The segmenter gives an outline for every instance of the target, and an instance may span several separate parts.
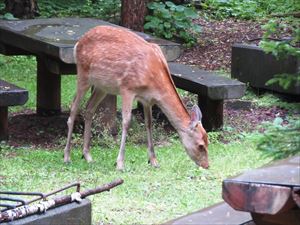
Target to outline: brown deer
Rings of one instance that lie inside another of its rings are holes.
[[[142,103],[144,108],[145,124],[147,131],[149,161],[153,167],[157,167],[158,165],[153,146],[151,126],[152,120],[152,106],[155,104],[160,107],[179,134],[187,153],[196,164],[204,168],[208,168],[208,139],[207,134],[201,123],[201,113],[198,106],[194,106],[190,116],[177,92],[169,71],[167,63],[159,46],[153,43],[149,43],[134,33],[124,28],[119,28],[108,26],[99,26],[90,30],[79,40],[74,49],[74,55],[77,65],[77,92],[72,104],[71,109],[70,116],[68,120],[68,132],[67,143],[64,152],[64,162],[70,162],[70,146],[74,122],[78,109],[80,101],[90,87],[94,87],[92,93],[86,107],[83,155],[88,162],[93,161],[90,152],[90,142],[92,117],[97,107],[103,98],[108,94],[121,95],[122,99],[122,132],[121,143],[117,161],[117,169],[124,170],[125,143],[131,117],[131,112],[134,99],[136,99]]]

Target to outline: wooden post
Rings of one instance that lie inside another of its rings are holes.
[[[6,106],[0,106],[0,141],[4,140],[8,140],[8,107]]]
[[[40,15],[38,6],[37,1],[38,0],[21,0],[23,1],[17,0],[6,0],[4,1],[5,5],[5,11],[10,13],[14,15],[14,17],[15,17],[23,19],[32,19]]]
[[[200,108],[203,116],[202,118],[202,122],[203,126],[207,131],[211,131],[221,129],[223,125],[223,100],[212,100],[207,97],[198,95],[198,105]]]
[[[251,215],[255,224],[260,225],[299,225],[300,217],[300,209],[295,207],[295,208],[284,212],[273,215],[267,214],[265,214],[251,213]]]
[[[55,74],[49,71],[46,66],[46,59],[42,56],[37,56],[37,114],[41,115],[46,116],[56,115],[61,113],[61,77],[59,74]]]
[[[104,99],[100,104],[96,112],[100,122],[103,127],[108,129],[111,132],[112,136],[116,137],[117,135],[116,119],[117,113],[117,97],[114,95],[107,95]]]
[[[122,0],[121,11],[121,25],[130,29],[137,31],[143,32],[144,30],[143,26],[144,26],[145,17],[147,13],[147,4],[150,0]]]

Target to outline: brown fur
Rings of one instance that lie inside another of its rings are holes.
[[[65,150],[65,161],[69,162],[70,142],[74,120],[80,100],[87,90],[93,85],[94,91],[87,105],[87,112],[84,139],[84,148],[83,152],[84,156],[88,161],[92,161],[89,151],[90,130],[92,115],[100,101],[108,94],[122,95],[122,109],[123,125],[121,145],[119,155],[117,161],[117,169],[124,169],[124,164],[125,142],[131,116],[132,103],[134,99],[138,99],[144,106],[146,126],[148,133],[148,150],[150,162],[153,166],[157,166],[157,162],[153,147],[151,125],[151,109],[152,105],[157,104],[164,112],[178,132],[189,155],[197,164],[207,168],[208,164],[207,147],[208,143],[207,139],[207,135],[200,122],[196,122],[201,118],[191,118],[189,114],[177,92],[169,71],[167,63],[158,45],[146,42],[144,39],[124,28],[117,28],[109,26],[99,26],[89,31],[80,39],[75,48],[74,54],[76,59],[78,75],[77,88],[77,94],[72,105],[70,116],[68,123],[69,128],[67,144]]]

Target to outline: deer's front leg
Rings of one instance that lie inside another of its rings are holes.
[[[159,167],[154,150],[153,140],[152,129],[152,107],[148,105],[144,105],[145,127],[146,125],[148,143],[148,150],[149,160],[150,164],[154,167]]]
[[[98,89],[94,88],[93,92],[87,104],[85,118],[84,136],[84,140],[83,157],[88,161],[86,162],[91,162],[92,160],[92,158],[90,154],[90,147],[91,131],[92,119],[95,112],[99,103],[103,100],[106,95],[104,92]]]
[[[89,87],[87,83],[83,82],[79,83],[78,82],[77,92],[76,96],[75,96],[71,106],[70,116],[69,116],[67,124],[68,126],[68,133],[66,146],[64,150],[64,161],[65,163],[69,163],[70,161],[70,152],[72,133],[73,133],[74,121],[76,117],[81,99],[82,99]]]
[[[125,92],[121,93],[122,99],[122,132],[121,143],[117,160],[117,170],[124,170],[125,149],[126,138],[130,124],[132,107],[134,96],[133,94],[127,91],[123,91]]]

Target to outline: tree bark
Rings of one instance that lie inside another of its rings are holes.
[[[14,17],[22,19],[32,19],[40,15],[39,12],[38,3],[37,5],[37,0],[6,0],[4,1],[5,5],[5,11],[10,13],[13,14]]]
[[[144,27],[145,17],[146,16],[148,12],[147,7],[148,2],[152,1],[150,0],[122,0],[121,13],[121,25],[128,28],[133,30],[142,32],[144,31]]]

